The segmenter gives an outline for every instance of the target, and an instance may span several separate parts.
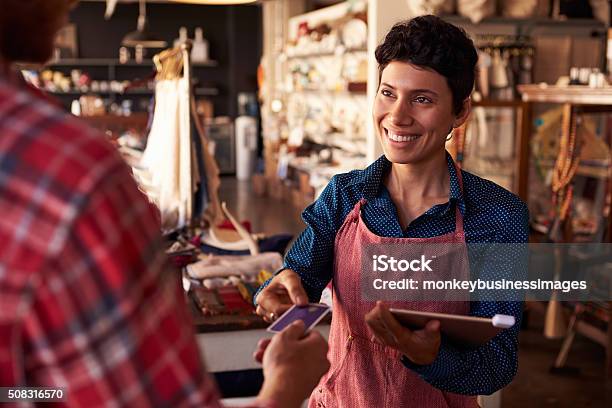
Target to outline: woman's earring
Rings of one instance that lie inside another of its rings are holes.
[[[447,137],[446,136],[446,141],[450,141],[452,139],[453,135],[453,133],[454,127],[451,127],[449,131],[449,133]]]

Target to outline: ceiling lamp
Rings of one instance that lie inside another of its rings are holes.
[[[158,38],[147,31],[146,8],[146,0],[139,0],[139,13],[137,25],[137,30],[126,34],[122,41],[123,46],[133,47],[140,46],[144,48],[163,48],[167,46],[167,42]]]

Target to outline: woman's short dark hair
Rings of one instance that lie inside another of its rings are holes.
[[[464,30],[444,21],[440,18],[432,15],[427,15],[396,23],[387,34],[383,42],[376,48],[375,55],[379,68],[379,76],[390,62],[395,61],[407,62],[417,66],[432,69],[446,78],[453,97],[453,108],[456,115],[462,110],[463,101],[471,94],[474,85],[475,71],[478,55],[473,43]]]

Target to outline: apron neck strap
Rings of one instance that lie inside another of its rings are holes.
[[[353,210],[353,215],[359,217],[361,213],[362,208],[366,205],[368,199],[362,198],[356,204]]]
[[[455,214],[456,224],[455,231],[458,233],[464,233],[464,222],[463,216],[460,210],[457,202],[455,202]],[[458,164],[455,162],[453,162],[456,173],[460,192],[463,197],[464,192],[463,183],[463,179],[461,169]]]
[[[464,231],[463,215],[462,215],[458,205],[456,203],[455,206],[455,218],[456,222],[455,231],[458,233],[463,233]]]

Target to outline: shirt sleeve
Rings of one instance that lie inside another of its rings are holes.
[[[125,166],[120,166],[109,172],[88,196],[69,229],[59,257],[50,260],[50,266],[41,273],[32,288],[31,310],[23,324],[24,364],[28,386],[65,386],[66,406],[129,406],[220,407],[219,394],[201,359],[191,320],[180,284],[179,273],[166,264],[154,210],[137,188]]]
[[[471,302],[470,316],[491,317],[497,313],[515,316],[515,325],[497,335],[487,343],[475,349],[467,349],[458,347],[443,336],[438,356],[432,364],[424,366],[414,364],[403,355],[402,361],[405,366],[415,371],[422,378],[435,387],[445,391],[466,395],[489,395],[509,384],[516,374],[518,366],[518,337],[522,315],[523,303],[519,301],[494,302],[490,301]],[[526,205],[522,201],[520,206],[504,220],[504,228],[499,228],[495,241],[499,243],[518,243],[523,244],[528,241],[529,217]],[[523,260],[518,263],[514,260],[504,264],[509,268],[527,268],[527,263]],[[492,267],[499,268],[503,264],[497,260],[487,267],[486,258],[481,268],[486,269]],[[496,272],[511,275],[511,271],[501,271],[497,268]]]
[[[316,201],[303,211],[302,218],[307,227],[298,237],[287,253],[283,266],[277,273],[285,269],[293,269],[300,277],[304,288],[311,302],[319,302],[323,290],[333,277],[334,242],[336,234],[344,218],[340,203],[340,187],[339,176],[334,176]],[[260,287],[254,298],[270,283],[271,278]]]

